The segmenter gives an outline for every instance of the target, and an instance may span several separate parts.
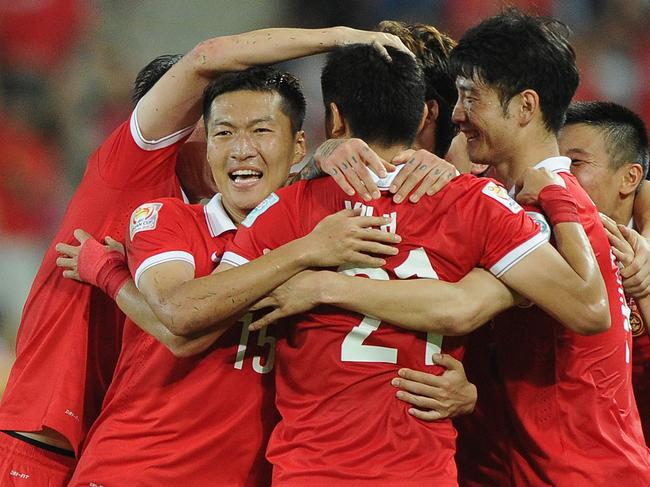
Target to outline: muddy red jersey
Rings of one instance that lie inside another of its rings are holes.
[[[633,339],[632,352],[632,381],[637,405],[643,428],[646,444],[650,445],[650,334],[647,321],[645,320],[633,298],[628,298],[628,305],[631,311],[630,318],[630,322]]]
[[[17,356],[0,407],[0,430],[37,431],[48,426],[66,437],[77,453],[90,426],[97,416],[119,354],[124,317],[111,299],[95,288],[62,277],[62,270],[55,265],[57,253],[54,247],[58,241],[74,244],[73,230],[82,228],[100,239],[107,235],[122,241],[130,214],[139,204],[157,197],[181,197],[181,190],[175,174],[175,166],[179,147],[192,131],[192,127],[155,142],[148,142],[140,135],[135,110],[131,119],[118,127],[90,158],[83,178],[68,207],[61,226],[52,241],[34,281],[24,309],[16,345]]]
[[[499,372],[504,383],[509,415],[512,426],[512,472],[515,485],[587,486],[612,484],[641,486],[650,485],[650,455],[643,440],[640,421],[632,390],[631,375],[632,341],[628,310],[610,246],[595,206],[569,170],[570,159],[557,157],[545,160],[538,165],[558,173],[577,201],[580,220],[591,243],[606,285],[611,317],[611,328],[606,332],[590,336],[579,335],[569,330],[535,306],[513,308],[496,319],[494,329]]]
[[[272,371],[275,338],[265,333],[249,334],[246,321],[236,324],[203,353],[190,358],[175,358],[168,349],[127,320],[120,358],[101,413],[90,432],[71,485],[187,485],[192,487],[262,485],[269,476],[269,467],[264,458],[266,441],[276,418],[273,405]],[[136,209],[131,220],[127,251],[130,268],[137,284],[144,271],[163,262],[180,261],[192,264],[197,279],[212,272],[235,228],[222,206],[218,194],[205,206],[184,204],[178,200],[166,199],[145,204]]]
[[[389,384],[401,366],[438,374],[443,371],[432,363],[432,354],[442,350],[458,358],[462,355],[461,340],[432,334],[409,332],[373,318],[329,307],[319,307],[288,325],[288,338],[279,342],[277,352],[276,403],[283,418],[272,434],[267,456],[274,466],[273,478],[276,485],[358,485],[411,486],[430,481],[440,486],[457,485],[454,457],[455,430],[449,421],[427,423],[416,420],[407,414],[408,406],[395,398],[395,389]],[[386,267],[378,269],[340,268],[344,274],[382,280],[394,279],[429,278],[457,281],[475,266],[482,266],[499,275],[545,241],[537,226],[500,186],[489,180],[480,180],[470,176],[459,176],[435,196],[423,199],[418,205],[407,203],[395,205],[385,190],[381,199],[367,206],[358,198],[345,195],[330,178],[298,183],[266,198],[244,221],[223,261],[237,265],[258,257],[266,247],[272,249],[310,232],[323,217],[345,208],[361,207],[364,215],[389,215],[392,222],[381,229],[402,235],[398,255],[387,259]],[[392,175],[378,184],[385,189],[392,179]]]

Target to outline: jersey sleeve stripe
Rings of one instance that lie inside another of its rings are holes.
[[[142,136],[137,118],[137,115],[139,103],[138,103],[132,113],[130,120],[130,129],[133,139],[140,148],[147,151],[151,151],[165,148],[177,142],[194,130],[195,126],[190,126],[171,134],[157,140],[149,141]]]
[[[534,236],[509,252],[488,270],[498,278],[500,277],[514,265],[535,249],[548,241],[546,237],[541,233],[539,233]]]
[[[170,251],[164,252],[146,258],[135,271],[134,279],[136,287],[139,289],[139,279],[145,271],[159,264],[172,261],[182,261],[190,263],[194,269],[195,267],[195,261],[193,255],[184,251]]]
[[[221,263],[226,263],[235,267],[238,267],[245,264],[249,262],[249,260],[231,251],[226,251],[221,259]]]

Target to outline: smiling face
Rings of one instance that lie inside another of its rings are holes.
[[[459,77],[456,82],[459,97],[452,114],[452,121],[456,123],[467,139],[467,150],[470,160],[475,163],[496,164],[503,161],[509,153],[516,133],[517,123],[515,118],[510,112],[512,103],[509,103],[505,113],[496,90],[487,86],[483,83],[467,78]]]
[[[622,180],[625,168],[614,169],[609,155],[606,148],[604,135],[601,129],[581,123],[576,123],[565,126],[561,131],[559,137],[559,146],[561,154],[571,159],[571,171],[576,177],[581,185],[587,192],[600,211],[610,216],[616,208],[619,195],[619,186]]]
[[[277,92],[243,90],[225,93],[216,97],[212,103],[211,116],[207,126],[207,157],[218,188],[222,195],[222,201],[226,209],[235,220],[240,221],[267,196],[285,183],[291,166],[301,160],[305,153],[304,135],[301,130],[296,134],[292,133],[290,118],[282,111],[282,98]]]

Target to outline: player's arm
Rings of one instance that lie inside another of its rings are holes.
[[[276,308],[250,326],[255,329],[265,326],[282,317],[305,311],[319,304],[328,304],[371,316],[408,329],[438,333],[444,335],[461,335],[470,332],[515,303],[515,296],[505,285],[532,301],[573,331],[586,334],[607,330],[610,323],[609,309],[604,283],[589,241],[580,223],[570,222],[557,223],[554,227],[559,253],[548,243],[539,245],[500,275],[501,283],[486,271],[474,270],[457,283],[453,284],[436,280],[378,281],[322,272],[318,276],[307,274],[299,275],[257,305]],[[536,171],[529,175],[529,184],[522,189],[522,197],[526,197],[532,202],[545,184],[556,182],[550,176],[538,177],[540,173]],[[551,219],[555,218],[553,205],[548,205]],[[577,215],[573,200],[574,220]]]
[[[644,180],[641,184],[638,193],[635,198],[634,205],[634,219],[636,226],[643,237],[650,240],[650,181]]]
[[[123,246],[109,237],[106,240],[106,245],[102,245],[82,229],[78,229],[73,233],[80,245],[57,244],[56,248],[60,255],[57,259],[57,265],[64,269],[63,274],[65,278],[73,279],[96,286],[115,300],[120,310],[145,332],[151,335],[164,345],[177,357],[185,357],[197,354],[207,349],[218,336],[215,332],[210,332],[193,337],[184,337],[173,335],[157,318],[140,292],[135,286],[125,261]]]
[[[389,218],[356,216],[352,210],[343,210],[322,220],[308,235],[289,242],[244,265],[194,280],[192,265],[185,262],[170,262],[156,265],[147,269],[138,277],[137,284],[153,311],[163,324],[175,335],[185,336],[216,328],[223,332],[256,301],[297,273],[311,267],[327,267],[351,264],[377,267],[384,264],[384,260],[367,254],[393,255],[398,251],[389,245],[400,241],[398,236],[372,228],[390,223]]]
[[[314,54],[322,53],[343,45],[358,43],[371,43],[388,55],[383,46],[391,46],[409,52],[396,36],[377,32],[368,32],[345,27],[333,27],[324,29],[307,29],[277,28],[258,30],[237,35],[217,37],[201,42],[173,66],[151,89],[139,102],[137,117],[142,137],[146,140],[157,140],[194,124],[200,118],[202,97],[205,87],[220,73],[238,71],[257,65],[266,65]]]

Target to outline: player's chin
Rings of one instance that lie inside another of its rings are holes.
[[[267,197],[272,192],[263,186],[260,187],[250,188],[244,191],[240,190],[233,193],[233,199],[237,207],[243,210],[249,211],[253,209]]]

